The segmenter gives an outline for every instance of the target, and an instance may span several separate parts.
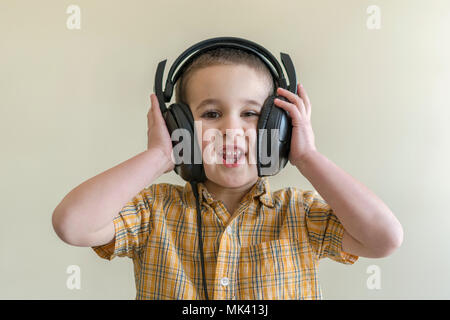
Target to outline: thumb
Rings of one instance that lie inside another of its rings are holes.
[[[152,103],[152,114],[155,120],[159,122],[165,122],[162,115],[157,97],[155,94],[153,94],[151,95]]]
[[[152,95],[151,93],[150,98],[151,105],[148,111],[147,116],[148,123],[149,125],[154,122],[154,114],[155,104],[153,94]]]

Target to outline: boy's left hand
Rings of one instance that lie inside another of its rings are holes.
[[[311,123],[311,104],[305,90],[302,85],[297,84],[297,89],[298,95],[295,94],[288,90],[281,88],[277,88],[277,95],[285,97],[289,101],[285,101],[277,99],[274,100],[275,105],[283,109],[289,113],[292,121],[292,130],[291,143],[289,157],[291,164],[298,167],[307,156],[312,153],[317,151],[316,149],[314,135]]]

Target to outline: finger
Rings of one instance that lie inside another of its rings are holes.
[[[306,115],[306,110],[303,101],[300,96],[295,94],[290,91],[280,87],[277,89],[277,93],[282,96],[286,97],[290,102],[297,106],[297,107],[302,114]]]
[[[155,94],[152,94],[151,97],[151,109],[152,117],[154,117],[158,118],[158,110],[160,111],[158,100]]]
[[[289,114],[292,120],[292,125],[295,126],[299,125],[299,123],[301,119],[301,114],[297,106],[291,103],[284,101],[280,99],[276,98],[275,100],[274,98],[274,104],[279,107],[289,112]]]
[[[151,107],[148,114],[148,119],[149,119],[148,123],[148,127],[151,128],[155,126],[156,124],[156,126],[161,123],[161,118],[162,118],[160,114],[158,115],[158,110],[160,112],[158,103],[157,98],[155,94],[152,94],[150,98],[151,98]]]
[[[156,121],[161,125],[165,125],[165,121],[162,114],[159,104],[157,96],[154,93],[153,96],[153,103],[152,108],[154,108],[153,112],[153,116],[155,120]]]
[[[302,84],[298,84],[298,90],[300,94],[300,96],[304,101],[306,104],[310,104],[310,100],[307,94],[305,89]]]
[[[302,84],[299,84],[298,87],[298,92],[300,93],[301,97],[305,103],[305,107],[308,114],[312,113],[311,112],[311,105],[310,100]]]
[[[153,121],[154,114],[153,110],[154,108],[154,104],[153,97],[154,96],[150,95],[150,99],[151,105],[147,114],[148,121],[149,123]]]
[[[283,88],[280,87],[276,89],[278,94],[286,97],[292,103],[300,105],[301,100],[302,100],[300,96],[295,94],[292,92]]]

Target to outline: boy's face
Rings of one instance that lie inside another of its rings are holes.
[[[200,140],[200,131],[202,136],[202,156],[205,173],[208,179],[225,187],[236,187],[255,182],[258,177],[256,163],[256,130],[260,112],[264,102],[268,96],[272,79],[267,79],[250,67],[243,65],[215,65],[195,71],[191,76],[186,89],[186,98],[192,112],[196,126],[197,136]],[[208,99],[212,99],[216,102],[204,102]],[[236,148],[241,149],[242,155]]]

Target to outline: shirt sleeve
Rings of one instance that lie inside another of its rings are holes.
[[[324,201],[316,191],[303,191],[303,203],[305,211],[305,217],[309,240],[312,247],[319,259],[327,257],[338,262],[345,264],[353,264],[358,258],[358,256],[342,251],[342,240],[345,229],[333,211],[333,209]]]
[[[152,207],[155,199],[154,192],[154,184],[140,192],[131,200],[125,204],[118,214],[113,220],[115,231],[115,238],[109,243],[104,245],[91,247],[97,255],[104,259],[111,260],[116,256],[134,258],[146,244],[151,229]]]

